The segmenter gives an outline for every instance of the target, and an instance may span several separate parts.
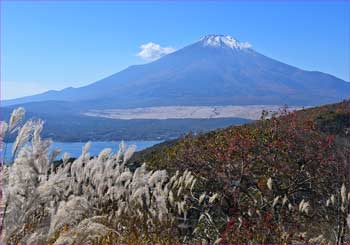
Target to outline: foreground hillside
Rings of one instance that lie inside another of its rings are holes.
[[[349,141],[350,117],[350,102],[340,103],[307,109],[292,113],[281,112],[281,116],[262,120],[249,124],[231,127],[195,136],[189,135],[179,140],[158,145],[135,155],[135,161],[145,161],[152,169],[166,169],[171,172],[189,170],[200,180],[200,190],[220,193],[222,197],[219,209],[228,216],[228,222],[221,228],[223,241],[236,243],[243,242],[272,242],[276,243],[289,242],[343,242],[350,237],[345,221],[348,202],[341,193],[342,186],[349,187],[350,152]],[[319,240],[310,240],[317,236]]]
[[[96,158],[89,155],[89,143],[85,146],[79,159],[71,159],[65,154],[60,165],[53,165],[59,151],[48,152],[51,142],[40,137],[43,126],[42,121],[21,122],[25,111],[20,107],[13,113],[8,123],[1,122],[1,138],[8,134],[17,134],[13,149],[13,159],[1,168],[2,186],[1,207],[1,243],[8,244],[111,244],[126,243],[130,244],[157,243],[285,243],[345,244],[350,242],[349,229],[349,180],[350,144],[349,140],[350,116],[350,102],[345,102],[290,113],[285,110],[271,117],[264,112],[260,121],[242,126],[231,127],[196,136],[192,135],[156,146],[131,158],[135,148],[122,145],[115,155],[111,149],[104,149]]]

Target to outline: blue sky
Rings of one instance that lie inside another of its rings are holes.
[[[136,55],[141,51],[140,46],[152,42],[161,46],[152,46],[161,51],[181,48],[196,41],[205,34],[228,34],[241,41],[250,43],[256,51],[286,63],[308,70],[316,70],[328,73],[349,81],[350,40],[349,15],[350,4],[345,1],[333,2],[322,1],[318,2],[278,2],[274,1],[264,2],[239,2],[235,1],[213,2],[205,1],[183,2],[157,2],[79,1],[70,2],[40,1],[1,1],[1,79],[2,99],[14,98],[54,89],[60,89],[71,86],[76,87],[85,85],[117,72],[131,65],[149,62]]]

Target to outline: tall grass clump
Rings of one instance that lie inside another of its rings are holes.
[[[1,243],[12,244],[77,244],[87,243],[98,244],[133,243],[218,242],[220,234],[212,220],[212,213],[220,199],[219,194],[195,192],[197,178],[189,171],[177,172],[171,176],[164,170],[149,171],[144,164],[135,169],[130,169],[128,163],[135,150],[135,146],[120,145],[116,154],[110,149],[105,149],[97,156],[89,156],[90,143],[86,143],[79,158],[72,160],[66,152],[59,165],[55,159],[61,152],[57,149],[50,151],[51,141],[40,137],[43,126],[42,120],[30,120],[23,123],[24,109],[20,108],[12,113],[9,123],[1,122],[1,142],[9,134],[17,134],[12,150],[12,159],[7,162],[2,158],[1,177],[2,183],[1,214]]]

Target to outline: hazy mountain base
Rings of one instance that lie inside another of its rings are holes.
[[[191,107],[187,106],[152,107],[146,108],[124,109],[96,110],[85,112],[80,112],[67,106],[59,107],[54,101],[50,101],[46,107],[37,103],[32,103],[26,110],[27,114],[26,118],[40,118],[45,120],[45,127],[42,133],[43,137],[49,137],[56,141],[66,142],[83,141],[83,142],[90,141],[133,140],[164,140],[177,138],[189,132],[196,133],[205,132],[219,128],[223,128],[232,125],[239,125],[259,118],[263,110],[269,111],[271,115],[278,110],[279,106],[267,105],[235,106],[195,106]],[[2,109],[2,117],[6,119],[10,117],[13,107],[6,107]],[[14,136],[7,136],[6,141],[14,141]],[[291,107],[287,110],[292,110],[301,109],[301,107]],[[45,109],[46,113],[37,113],[34,111],[40,111]],[[69,128],[67,125],[67,120],[69,120]]]
[[[238,125],[249,122],[252,120],[240,118],[195,119],[167,119],[163,120],[155,119],[146,119],[124,120],[81,116],[78,111],[71,111],[67,108],[59,108],[55,107],[55,102],[50,102],[47,106],[56,108],[43,114],[33,112],[36,111],[35,104],[28,108],[26,115],[26,119],[42,118],[45,122],[45,126],[42,133],[44,138],[48,137],[56,141],[65,142],[72,142],[77,141],[81,142],[94,141],[129,140],[163,140],[176,138],[189,132],[197,133],[202,132],[206,132],[214,129],[226,127],[230,125]],[[12,111],[14,107],[4,107],[1,112],[4,119],[9,119]],[[14,135],[7,135],[4,141],[14,141]]]

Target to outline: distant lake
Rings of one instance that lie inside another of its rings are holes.
[[[85,142],[54,142],[51,147],[51,150],[57,148],[61,149],[61,154],[56,158],[59,159],[66,152],[70,154],[71,157],[79,157],[82,151],[82,147],[87,143]],[[119,148],[120,141],[91,141],[90,154],[92,156],[99,155],[100,151],[106,148],[112,148],[113,152],[117,152]],[[127,145],[136,145],[136,151],[140,151],[144,149],[152,146],[159,143],[164,141],[123,141]],[[12,147],[13,143],[7,143],[6,158],[8,161],[11,157]],[[3,147],[5,148],[6,143],[3,143]]]

